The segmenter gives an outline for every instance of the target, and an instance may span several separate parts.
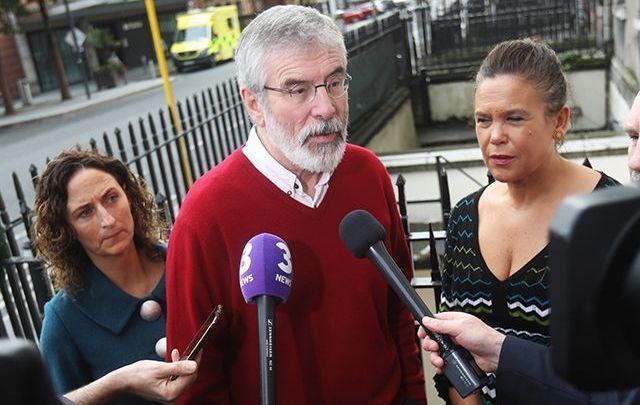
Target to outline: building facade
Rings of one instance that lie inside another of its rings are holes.
[[[147,14],[143,0],[128,1],[124,0],[101,1],[95,0],[77,0],[69,3],[75,26],[86,34],[90,27],[103,29],[112,34],[119,45],[113,50],[128,69],[142,66],[148,60],[155,59]],[[58,86],[51,61],[51,52],[46,43],[44,26],[39,12],[34,12],[19,19],[19,24],[28,44],[28,55],[21,54],[23,61],[32,61],[34,68],[30,75],[27,71],[28,80],[43,91],[55,90]],[[70,23],[63,3],[50,6],[48,10],[53,36],[61,55],[67,79],[70,84],[82,82],[81,66],[77,61],[77,57],[71,46],[65,42],[65,37],[69,32]],[[175,27],[175,15],[184,12],[195,3],[184,0],[154,0],[163,42],[167,47],[171,44]],[[237,0],[225,1],[215,0],[207,5],[236,4],[241,14],[249,16],[256,11],[251,0]],[[91,50],[86,55],[91,60]]]
[[[640,0],[608,0],[611,4],[611,31],[613,46],[610,74],[611,78],[609,96],[612,121],[619,126],[623,125],[630,106],[635,96],[640,89]]]

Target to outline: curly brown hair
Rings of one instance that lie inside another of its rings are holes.
[[[166,227],[162,220],[152,195],[147,189],[143,179],[134,175],[121,161],[111,157],[107,157],[93,151],[69,150],[61,153],[48,163],[43,172],[38,176],[36,189],[35,208],[36,216],[33,227],[34,240],[38,257],[51,266],[55,288],[63,288],[72,293],[82,288],[82,274],[91,262],[87,254],[76,238],[74,231],[67,220],[67,186],[72,176],[80,170],[87,168],[97,169],[112,175],[123,189],[129,201],[134,224],[134,242],[137,250],[143,252],[153,260],[162,260],[162,254],[157,248],[159,241],[165,237]]]

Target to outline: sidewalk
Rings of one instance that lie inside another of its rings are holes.
[[[97,90],[95,82],[89,82],[90,99],[87,99],[83,83],[70,85],[71,100],[61,101],[59,90],[50,91],[34,96],[31,106],[23,106],[20,100],[14,101],[15,114],[10,116],[4,115],[4,107],[0,105],[0,132],[11,127],[45,119],[75,113],[89,107],[117,99],[162,85],[162,78],[149,79],[142,68],[128,70],[127,77],[127,84],[110,89]]]

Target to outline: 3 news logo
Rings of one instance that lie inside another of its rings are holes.
[[[240,285],[246,300],[262,294],[277,296],[285,300],[292,285],[292,262],[291,253],[288,246],[280,237],[267,233],[262,233],[251,238],[246,244],[242,252],[239,269]]]

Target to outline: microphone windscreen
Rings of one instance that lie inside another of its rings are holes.
[[[378,241],[383,241],[386,236],[386,232],[383,226],[368,212],[364,210],[354,210],[345,216],[342,220],[339,227],[339,232],[342,240],[346,247],[355,257],[360,258],[365,257],[367,250]]]
[[[291,289],[292,281],[292,265],[290,252],[288,246],[280,237],[267,233],[262,233],[251,238],[244,247],[239,268],[239,280],[242,293],[247,303],[254,302],[254,297],[265,295],[276,297],[283,302],[287,300]]]

